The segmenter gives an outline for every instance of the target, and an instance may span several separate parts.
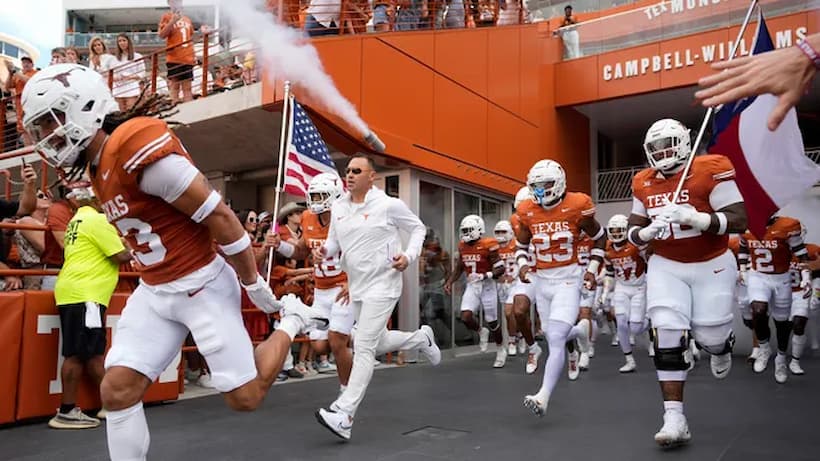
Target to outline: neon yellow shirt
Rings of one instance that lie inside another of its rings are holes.
[[[107,220],[105,215],[89,206],[80,207],[67,226],[64,239],[64,264],[58,275],[55,287],[55,297],[57,306],[91,301],[107,306],[118,281],[118,263],[110,257],[119,253],[125,249],[116,230]]]

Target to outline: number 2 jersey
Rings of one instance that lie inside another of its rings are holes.
[[[347,280],[347,274],[341,270],[339,262],[341,254],[340,252],[335,255],[328,255],[323,261],[319,262],[314,261],[314,280],[316,289],[328,289],[343,285]],[[302,213],[301,225],[302,229],[302,237],[309,248],[313,249],[322,247],[327,238],[329,230],[329,221],[326,225],[322,225],[318,215],[307,210]]]
[[[720,155],[702,155],[694,158],[689,174],[685,180],[677,203],[691,205],[700,212],[711,213],[743,200],[734,184],[735,171],[729,159]],[[672,224],[670,228],[670,235],[664,240],[655,239],[650,242],[653,253],[668,259],[684,263],[708,261],[726,252],[728,247],[728,235],[720,235],[706,232],[687,226]],[[632,213],[652,219],[659,214],[661,210],[672,197],[681,177],[682,171],[668,178],[650,167],[636,174],[632,181],[633,199]]]
[[[790,244],[790,240],[796,239],[800,236],[801,230],[800,222],[792,218],[784,217],[778,217],[767,227],[765,233],[761,239],[756,238],[751,232],[744,233],[740,238],[740,252],[748,252],[751,263],[750,269],[763,274],[782,274],[789,271],[792,258],[792,250]]]
[[[180,155],[192,163],[190,157],[178,138],[162,120],[146,117],[137,117],[127,121],[115,129],[103,147],[98,164],[92,168],[91,180],[106,217],[128,242],[141,266],[141,278],[147,285],[159,285],[172,282],[205,267],[216,258],[213,240],[206,226],[196,222],[159,197],[141,191],[140,181],[145,168],[160,160],[173,154]]]
[[[540,276],[547,278],[573,278],[580,277],[580,269],[577,258],[577,246],[582,234],[581,223],[584,219],[593,218],[595,214],[595,206],[589,196],[583,193],[568,192],[562,201],[550,209],[546,209],[533,201],[529,200],[520,203],[516,213],[519,217],[521,224],[529,229],[532,236],[531,243],[534,247],[535,259],[535,267]]]

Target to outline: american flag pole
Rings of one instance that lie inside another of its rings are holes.
[[[275,191],[273,214],[273,222],[270,228],[269,233],[277,233],[277,216],[279,211],[280,197],[282,190],[282,185],[285,168],[285,156],[287,147],[290,143],[290,132],[289,127],[292,122],[292,98],[290,90],[290,82],[285,80],[280,136],[279,151],[277,167],[277,175]],[[269,250],[267,266],[267,275],[266,279],[269,285],[273,265],[274,249],[272,246]]]

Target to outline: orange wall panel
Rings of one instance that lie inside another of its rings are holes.
[[[435,60],[435,35],[431,33],[417,32],[399,33],[381,34],[375,37],[376,39],[384,42],[396,48],[414,59],[430,67],[434,66]]]
[[[493,105],[488,105],[488,149],[490,153],[487,164],[490,170],[496,171],[510,177],[523,179],[532,163],[533,155],[538,152],[537,141],[537,127],[526,124],[512,114]]]
[[[363,39],[363,63],[360,73],[363,91],[362,96],[361,114],[365,121],[378,132],[386,131],[425,145],[433,145],[433,107],[434,95],[432,91],[434,75],[430,69],[416,62],[375,38]]]
[[[0,425],[15,421],[16,402],[23,326],[24,296],[23,292],[0,293]]]
[[[554,89],[556,106],[568,105],[598,99],[598,84],[600,77],[596,55],[563,62],[555,66],[555,82]]]
[[[59,315],[54,303],[53,291],[26,291],[24,304],[23,335],[19,377],[16,418],[23,419],[52,415],[59,406],[62,384],[59,379],[58,359],[60,354],[59,332],[60,328]],[[179,387],[177,371],[173,381],[152,384],[143,400],[147,402],[165,400],[177,399]],[[115,294],[106,313],[106,324],[109,334],[109,347],[112,335],[116,334],[116,325],[127,298],[125,294]],[[98,391],[86,376],[79,389],[77,402],[81,407],[91,409],[100,407]],[[172,371],[176,372],[176,364]]]
[[[533,27],[518,27],[520,42],[520,89],[519,93],[520,101],[520,115],[530,123],[539,124],[540,120],[540,98],[544,96],[540,93],[539,77],[541,68],[542,50],[541,43],[539,39],[537,29]],[[549,95],[552,95],[552,87],[550,87]]]
[[[488,28],[488,60],[487,64],[488,84],[488,97],[490,101],[514,113],[520,113],[521,69],[521,57],[520,35],[517,28]]]
[[[569,107],[556,110],[556,118],[555,135],[556,143],[555,149],[545,157],[553,159],[561,163],[566,172],[568,190],[590,193],[591,185],[589,130],[589,121],[586,116]]]
[[[358,111],[361,107],[361,94],[362,88],[360,79],[362,62],[362,40],[323,40],[314,42],[326,72],[331,76],[336,87],[339,91]],[[295,91],[297,96],[302,102],[310,104],[314,108],[321,111],[330,120],[338,125],[347,127],[347,123],[339,117],[324,110],[324,106],[318,95],[306,94],[297,87]]]
[[[486,29],[440,32],[436,34],[435,53],[435,65],[436,71],[486,98],[488,85],[487,72],[487,61],[488,33]]]
[[[434,127],[433,149],[464,160],[465,162],[480,165],[487,165],[487,101],[474,93],[467,90],[444,77],[435,75],[433,91],[435,96],[434,103],[433,123]]]

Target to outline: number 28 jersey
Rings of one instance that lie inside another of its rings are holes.
[[[329,289],[334,287],[341,286],[347,281],[347,274],[340,269],[341,251],[335,255],[328,255],[323,261],[319,262],[314,261],[314,275],[315,287],[318,289]],[[323,246],[327,238],[329,230],[329,223],[323,227],[317,215],[306,209],[302,215],[301,225],[302,229],[302,236],[309,249],[319,248]]]
[[[583,193],[568,192],[563,200],[552,208],[546,209],[530,200],[525,201],[520,204],[516,212],[520,219],[521,225],[527,227],[530,231],[532,236],[531,243],[534,248],[536,269],[544,276],[550,278],[560,278],[577,276],[579,271],[577,257],[577,246],[582,233],[580,225],[582,221],[595,216],[595,206],[589,196]],[[555,270],[561,268],[566,270]]]
[[[92,183],[108,221],[115,226],[134,251],[136,260],[140,263],[142,280],[149,285],[158,285],[172,282],[208,265],[216,256],[211,235],[206,226],[197,223],[161,198],[143,192],[139,185],[143,169],[155,162],[172,154],[181,155],[190,161],[189,155],[179,140],[163,121],[147,117],[137,117],[122,124],[113,131],[101,152],[99,162],[91,176]]]

